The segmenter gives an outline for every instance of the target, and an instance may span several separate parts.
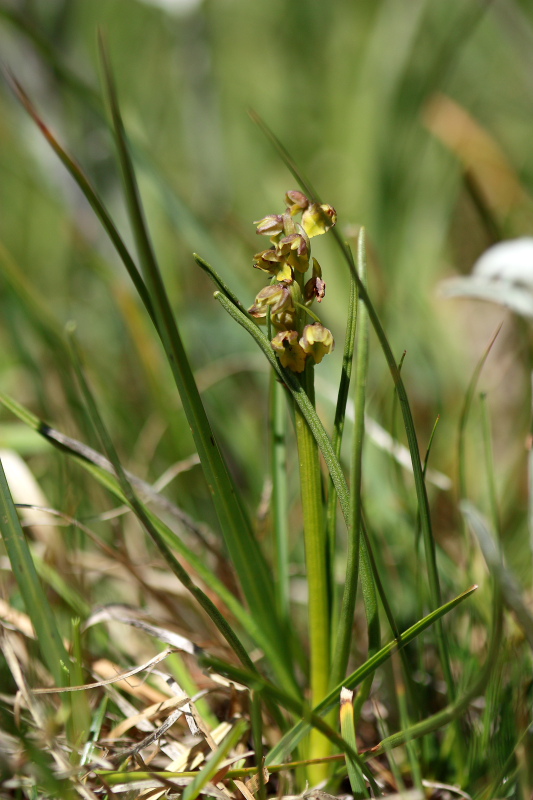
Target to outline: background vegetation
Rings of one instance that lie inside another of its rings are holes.
[[[369,291],[398,361],[406,350],[402,368],[423,455],[439,414],[429,465],[452,479],[448,490],[429,485],[443,596],[446,601],[477,581],[481,590],[446,621],[456,682],[466,688],[485,660],[493,585],[476,540],[467,532],[458,507],[464,488],[458,484],[458,437],[469,381],[501,320],[504,324],[480,376],[465,432],[466,496],[491,522],[523,599],[530,597],[532,561],[526,443],[531,424],[531,338],[528,323],[491,304],[442,298],[438,286],[445,277],[469,273],[477,257],[494,241],[532,233],[533,157],[530,112],[533,93],[533,5],[527,1],[293,0],[206,0],[180,9],[136,0],[0,0],[0,39],[3,62],[25,88],[45,122],[82,165],[111,212],[129,248],[133,248],[108,117],[102,99],[96,29],[105,34],[159,265],[209,417],[267,555],[274,560],[266,511],[269,470],[267,364],[251,340],[214,301],[212,284],[192,259],[193,251],[208,259],[248,307],[264,281],[250,266],[258,246],[252,221],[281,210],[286,189],[297,188],[286,166],[247,113],[251,107],[267,122],[326,201],[337,209],[342,236],[351,240],[363,224],[367,230]],[[0,390],[65,433],[100,450],[69,362],[63,331],[66,321],[75,320],[91,384],[124,467],[151,484],[194,453],[194,445],[168,367],[125,271],[85,199],[4,80],[0,87]],[[30,539],[48,595],[65,637],[74,615],[86,620],[97,605],[129,602],[207,647],[214,634],[203,615],[190,605],[131,515],[114,514],[115,502],[85,472],[6,411],[1,411],[0,444],[23,457],[44,494],[28,500],[30,477],[10,481],[15,500],[51,507],[89,526],[98,542],[75,526],[32,521]],[[487,698],[472,709],[462,732],[467,743],[460,759],[452,735],[426,738],[418,757],[426,780],[457,784],[474,796],[526,796],[532,787],[531,660],[523,629],[508,613]],[[431,610],[416,554],[417,506],[411,475],[367,438],[363,478],[365,514],[376,539],[378,566],[401,631]],[[332,242],[319,241],[316,254],[328,276],[323,318],[338,344],[317,375],[317,406],[327,430],[331,431],[348,306],[348,272]],[[385,359],[371,336],[366,412],[403,442],[405,437]],[[170,482],[165,494],[196,521],[217,531],[217,521],[202,474],[194,459]],[[87,663],[101,658],[123,667],[155,652],[145,636],[119,627],[116,639],[105,629],[84,638]],[[378,674],[374,705],[358,730],[364,749],[402,726],[392,671]],[[305,594],[296,455],[289,456],[293,617],[304,630]],[[427,716],[446,704],[432,633],[410,655]],[[2,562],[2,600],[7,628],[20,628],[24,605],[5,558]],[[366,658],[363,611],[357,607],[353,668]],[[25,643],[28,680],[34,687],[46,681],[31,644]],[[10,696],[13,679],[4,663],[6,732],[17,733]],[[413,764],[404,754],[398,762],[408,786]],[[338,576],[343,575],[343,535],[339,529]],[[4,780],[16,770],[6,757]],[[234,578],[218,570],[232,590]]]

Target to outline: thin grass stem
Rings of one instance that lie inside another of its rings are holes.
[[[289,618],[289,545],[288,500],[287,449],[286,444],[287,426],[286,391],[273,372],[271,372],[270,383],[271,460],[272,488],[272,523],[274,532],[277,570],[276,575],[276,594],[280,619],[287,622]]]
[[[7,481],[2,463],[0,462],[0,529],[4,545],[28,615],[31,620],[45,662],[57,686],[68,686],[70,678],[70,659],[56,624],[55,617],[39,580],[30,549],[20,523]]]
[[[352,446],[350,523],[348,533],[348,545],[346,561],[346,573],[344,589],[336,635],[335,647],[330,685],[335,685],[341,682],[347,667],[350,649],[359,570],[361,518],[362,455],[365,423],[364,418],[369,351],[368,332],[368,319],[364,305],[358,300],[357,325],[356,383],[355,389],[353,446]],[[358,273],[362,286],[366,285],[366,255],[365,232],[363,227],[359,234],[357,263]],[[372,573],[368,570],[367,578],[372,581]],[[373,618],[376,613],[372,610],[370,614]],[[372,595],[375,601],[375,591]]]
[[[333,429],[332,442],[333,451],[340,464],[344,427],[352,368],[357,318],[357,285],[350,273],[350,290],[347,323],[344,345],[341,374],[337,396]],[[334,621],[338,620],[339,598],[335,582],[336,542],[337,504],[338,499],[335,486],[330,475],[328,473],[328,492],[326,512],[326,533],[328,545],[328,555],[332,580],[332,585],[330,589],[331,625],[331,630],[334,630]]]

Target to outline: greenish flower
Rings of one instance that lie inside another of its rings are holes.
[[[278,330],[291,330],[296,328],[297,324],[297,313],[295,308],[288,307],[284,308],[277,312],[271,314],[271,324]]]
[[[302,273],[306,272],[309,266],[310,246],[309,239],[302,226],[297,225],[295,232],[288,235],[281,239],[277,246],[277,251],[287,256],[287,260],[291,267]]]
[[[331,205],[313,203],[305,210],[302,216],[302,225],[309,238],[326,233],[332,227],[336,224],[337,216],[335,209]]]
[[[306,354],[298,341],[298,333],[294,330],[282,331],[275,336],[271,343],[273,348],[278,356],[282,365],[294,372],[301,373],[305,367]]]
[[[287,258],[284,254],[274,247],[259,253],[254,256],[254,267],[276,277],[277,281],[292,282],[292,271]]]
[[[256,318],[265,318],[270,307],[271,313],[276,313],[285,308],[292,308],[292,300],[289,288],[284,284],[279,283],[267,286],[260,291],[256,297],[255,302],[248,310],[251,315]]]
[[[288,208],[288,212],[293,216],[305,210],[309,206],[310,202],[308,198],[301,192],[296,190],[291,190],[286,193],[285,198]]]
[[[277,215],[268,215],[260,220],[254,222],[257,227],[257,234],[264,235],[274,236],[284,232],[284,224],[283,215]]]
[[[318,322],[305,326],[299,342],[302,349],[306,354],[311,356],[316,364],[320,363],[324,356],[333,351],[334,347],[334,340],[331,331],[323,326]]]

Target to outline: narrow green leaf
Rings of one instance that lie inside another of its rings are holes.
[[[264,627],[274,643],[278,641],[278,628],[270,599],[273,595],[272,583],[266,563],[251,531],[250,524],[236,498],[234,489],[209,426],[200,424],[200,433],[205,443],[203,448],[197,446],[209,486],[214,490],[215,505],[228,546],[242,582],[244,593],[250,605],[260,616]],[[12,77],[13,87],[20,100],[58,156],[85,195],[112,241],[157,329],[160,321],[156,316],[152,303],[153,292],[148,293],[146,286],[133,260],[123,242],[103,203],[78,164],[66,152],[40,117],[20,84]],[[182,367],[186,374],[188,366],[183,350],[179,347],[171,352],[165,347],[175,377]],[[185,381],[177,381],[186,413],[191,410],[184,394],[184,386],[198,396],[192,402],[200,403],[196,388],[191,389],[191,383],[185,374]],[[125,146],[118,152],[127,159],[127,166],[131,167],[124,138],[120,139],[123,129],[120,123],[117,139]],[[145,236],[139,252],[144,256],[152,251],[148,240]],[[188,418],[194,434],[198,429],[189,412]],[[282,643],[277,643],[282,659],[284,655]],[[143,225],[142,212],[135,217]],[[138,200],[134,175],[133,186],[135,196]],[[182,346],[178,336],[172,343]],[[171,310],[167,299],[165,313]],[[112,103],[112,107],[118,113],[118,106]],[[165,344],[165,334],[160,336]],[[287,662],[286,671],[291,672]],[[295,689],[296,682],[291,678]]]
[[[348,534],[348,545],[346,561],[346,576],[335,645],[335,651],[332,666],[331,685],[336,685],[341,682],[346,671],[349,657],[359,571],[361,515],[362,456],[364,435],[366,386],[369,354],[368,329],[368,318],[364,304],[359,300],[357,315],[357,352],[353,444],[352,449],[350,522]],[[357,268],[361,283],[366,287],[366,252],[365,231],[363,227],[359,234]],[[372,582],[372,573],[367,571],[367,578]]]
[[[353,698],[353,692],[343,687],[340,694],[340,719],[341,733],[344,739],[357,751],[357,745],[355,728]],[[347,769],[351,787],[355,800],[360,800],[369,797],[362,772],[360,763],[347,755],[346,760]]]
[[[244,719],[240,719],[224,738],[217,750],[209,755],[204,766],[189,785],[185,789],[182,796],[183,800],[195,800],[201,791],[217,773],[222,762],[228,754],[238,743],[248,728],[248,722]]]
[[[472,504],[467,501],[461,501],[460,508],[477,539],[486,562],[501,592],[506,604],[514,613],[531,649],[533,650],[533,615],[524,601],[518,581],[509,568],[505,565],[497,540],[488,523]]]
[[[380,584],[375,579],[370,548],[370,544],[366,535],[361,521],[360,556],[360,563],[359,567],[361,583],[361,589],[363,597],[367,624],[368,646],[368,656],[371,657],[377,653],[381,646],[381,631],[377,592],[377,588]],[[363,682],[357,694],[354,705],[354,715],[356,722],[360,717],[363,705],[370,696],[374,675],[370,674]],[[388,603],[385,597],[386,607]]]
[[[261,695],[256,692],[252,692],[251,701],[251,721],[254,751],[255,751],[255,759],[258,769],[257,773],[259,786],[258,790],[259,800],[266,800],[266,792],[263,761],[264,763],[263,742],[263,725]]]
[[[80,748],[86,744],[90,733],[91,721],[91,709],[88,694],[84,692],[74,692],[68,698],[71,713],[68,722],[69,739],[74,745],[77,759]],[[84,681],[83,656],[80,627],[81,623],[79,617],[71,620],[72,660],[71,664],[70,685],[82,685]]]
[[[457,449],[458,478],[460,497],[462,499],[466,499],[468,495],[465,436],[468,421],[479,378],[492,348],[501,329],[502,325],[500,324],[475,367],[466,392],[458,426]]]
[[[329,438],[311,402],[293,373],[283,368],[274,353],[268,339],[249,315],[243,313],[220,292],[216,292],[215,296],[224,308],[254,339],[261,348],[276,373],[290,392],[301,411],[315,439],[327,465],[331,479],[337,493],[346,525],[350,527],[350,495],[342,469]],[[365,569],[361,576],[363,583],[363,595],[371,636],[372,648],[379,644],[379,629],[377,610],[375,603],[375,579],[371,570]]]
[[[294,746],[314,728],[333,743],[342,752],[357,760],[359,756],[338,732],[304,702],[294,698],[261,676],[255,676],[248,671],[232,665],[217,658],[204,654],[198,658],[202,666],[211,668],[215,672],[248,686],[252,690],[258,692],[273,704],[277,704],[297,715],[301,715],[305,723],[303,732]],[[369,781],[373,780],[372,776],[367,767],[362,765],[363,770]],[[264,762],[269,765],[271,761],[271,753]]]
[[[243,311],[245,311],[244,307],[238,298],[223,280],[221,276],[214,270],[210,264],[197,254],[193,252],[193,257],[198,266],[205,272],[206,272],[211,279],[229,300],[236,306]]]
[[[286,440],[286,420],[287,414],[285,390],[272,371],[270,381],[270,420],[272,493],[271,512],[275,541],[277,569],[276,580],[276,592],[280,618],[289,621],[289,538],[288,503],[288,486]]]
[[[78,163],[65,150],[40,116],[22,86],[13,76],[9,75],[10,82],[15,93],[23,106],[39,128],[48,142],[86,198],[106,232],[125,266],[144,305],[154,322],[155,320],[152,303],[138,269],[103,202]]]
[[[91,762],[97,749],[97,743],[100,738],[101,731],[106,715],[108,703],[108,695],[104,695],[98,707],[93,715],[90,730],[90,737],[82,751],[80,762],[82,766]]]
[[[57,627],[53,612],[39,580],[29,547],[21,526],[11,495],[1,461],[0,462],[0,529],[10,563],[28,614],[32,622],[43,657],[57,686],[66,686],[69,682],[70,660]]]
[[[333,429],[332,442],[333,452],[340,463],[342,442],[353,360],[357,319],[357,284],[350,273],[350,291],[341,374],[337,396]],[[335,630],[334,623],[338,620],[339,606],[339,598],[333,575],[336,553],[337,493],[330,475],[329,477],[328,496],[326,514],[326,523],[328,547],[328,555],[332,585],[330,589],[331,601],[331,629]]]

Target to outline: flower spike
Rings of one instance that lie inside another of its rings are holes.
[[[312,259],[312,277],[305,284],[303,276],[309,268],[311,261],[311,238],[325,233],[336,224],[337,214],[331,205],[314,203],[300,191],[290,190],[285,194],[286,209],[283,214],[270,214],[255,222],[258,234],[269,236],[272,246],[254,255],[253,267],[274,278],[276,282],[264,287],[257,295],[248,313],[262,323],[269,316],[271,326],[278,331],[270,343],[282,365],[296,373],[303,372],[309,358],[316,364],[320,363],[324,356],[334,349],[333,334],[319,322],[304,326],[305,307],[309,308],[315,299],[320,303],[325,297],[325,286],[320,265],[316,259]],[[302,215],[300,225],[295,218],[298,214]],[[310,315],[319,320],[309,310]]]

